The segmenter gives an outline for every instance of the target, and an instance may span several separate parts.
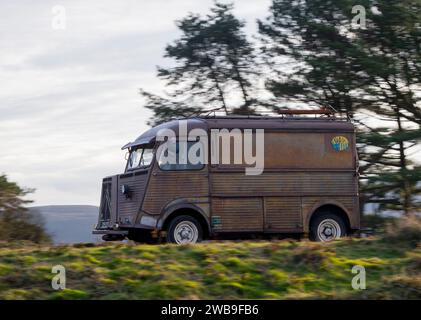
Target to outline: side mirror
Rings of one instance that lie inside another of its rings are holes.
[[[130,152],[126,152],[125,156],[125,160],[128,160],[129,158]]]

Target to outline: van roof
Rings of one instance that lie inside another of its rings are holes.
[[[241,129],[262,129],[274,131],[319,132],[348,132],[353,133],[355,129],[354,125],[346,119],[330,117],[323,118],[295,117],[277,117],[255,116],[211,116],[207,117],[196,117],[173,120],[163,123],[148,130],[141,135],[134,141],[128,143],[121,148],[124,149],[153,142],[159,130],[164,129],[171,129],[178,135],[179,125],[180,121],[186,121],[188,131],[196,128],[205,130],[212,129],[221,129],[223,128],[232,129],[236,128]]]

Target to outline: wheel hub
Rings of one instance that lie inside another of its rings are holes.
[[[331,236],[333,232],[332,229],[328,227],[329,228],[325,228],[324,233],[326,236]]]
[[[191,233],[192,234],[191,230],[186,228],[185,226],[180,233],[181,237],[183,240],[188,239],[192,238],[191,237]]]
[[[320,222],[320,223],[317,229],[317,234],[320,241],[325,242],[340,238],[342,231],[340,226],[336,220],[332,219],[325,219]]]
[[[176,242],[176,243],[180,244],[187,243],[196,243],[198,239],[198,235],[199,233],[197,228],[195,224],[189,221],[182,221],[175,227],[174,232],[174,238]]]

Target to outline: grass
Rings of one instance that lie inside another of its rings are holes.
[[[2,246],[0,250],[0,299],[304,299],[393,299],[397,298],[412,299],[421,299],[421,247],[397,237],[366,239],[346,239],[326,244],[303,241],[212,242],[188,246],[162,245],[142,245],[115,243],[95,245],[90,244],[69,246],[40,246],[28,244],[15,244]],[[66,268],[66,290],[53,290],[51,286],[53,275],[50,268],[59,264]],[[367,290],[352,290],[351,280],[355,275],[350,271],[354,265],[365,266]]]

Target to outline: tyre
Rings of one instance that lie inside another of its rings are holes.
[[[167,242],[171,243],[182,244],[196,243],[201,241],[203,237],[203,231],[201,226],[199,222],[194,217],[187,215],[184,215],[173,218],[170,222],[167,230],[167,234],[166,238]]]
[[[332,213],[327,212],[318,214],[312,221],[310,227],[310,239],[314,241],[325,242],[333,241],[342,237],[346,236],[347,232],[346,225],[342,218],[337,215]]]

